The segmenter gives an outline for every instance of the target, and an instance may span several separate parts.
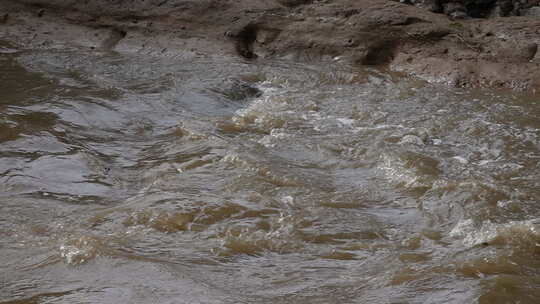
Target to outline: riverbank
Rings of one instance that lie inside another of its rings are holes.
[[[443,83],[457,87],[477,87],[504,88],[535,93],[540,89],[540,18],[528,16],[456,19],[418,7],[387,0],[343,1],[261,1],[257,0],[223,1],[212,0],[200,1],[179,0],[133,1],[122,0],[113,2],[101,0],[87,2],[64,0],[9,0],[1,2],[0,26],[3,30],[0,39],[28,48],[60,48],[72,46],[163,56],[240,56],[250,60],[268,57],[307,61],[339,61],[354,65],[378,66],[416,76],[431,82]]]

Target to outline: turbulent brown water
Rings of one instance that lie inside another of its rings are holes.
[[[371,69],[347,68],[331,60],[323,64],[296,64],[286,61],[245,62],[236,59],[193,57],[153,57],[84,50],[21,50],[3,43],[0,52],[0,303],[491,303],[538,303],[540,296],[540,100],[534,97],[490,91],[467,91],[441,87]]]

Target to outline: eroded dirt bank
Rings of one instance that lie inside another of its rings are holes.
[[[441,6],[448,14],[436,13],[422,7],[388,0],[339,0],[329,1],[283,0],[268,1],[258,0],[120,0],[116,1],[104,0],[85,1],[65,0],[3,0],[0,7],[3,12],[0,17],[1,39],[27,47],[63,47],[74,45],[107,50],[133,51],[145,54],[160,54],[164,56],[191,56],[201,54],[216,56],[228,55],[241,56],[251,60],[266,57],[285,57],[297,60],[326,60],[345,61],[355,65],[376,65],[418,76],[433,82],[441,82],[460,87],[482,87],[505,88],[534,92],[540,89],[540,18],[529,12],[524,16],[486,18],[456,18],[455,11],[448,11],[449,4]]]

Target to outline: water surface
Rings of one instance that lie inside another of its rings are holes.
[[[181,57],[153,57],[85,50],[22,50],[2,42],[0,52],[0,303],[492,303],[536,303],[540,297],[540,140],[540,100],[536,97],[492,91],[469,91],[431,85],[378,70],[346,67],[334,62],[315,64],[262,59],[255,63],[228,58]]]

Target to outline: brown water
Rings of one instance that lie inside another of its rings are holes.
[[[490,303],[540,303],[540,98],[489,91],[467,91],[435,86],[375,70],[341,67],[338,63],[308,64],[262,60],[252,63],[231,59],[180,57],[152,57],[83,50],[20,50],[3,43],[0,49],[0,303]]]

